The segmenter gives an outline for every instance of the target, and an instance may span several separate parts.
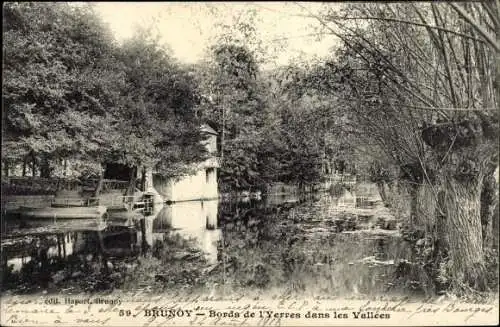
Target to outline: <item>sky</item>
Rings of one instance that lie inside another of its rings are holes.
[[[208,46],[221,31],[217,24],[222,23],[231,25],[239,18],[244,21],[249,19],[252,15],[248,14],[249,10],[254,10],[255,14],[254,26],[256,31],[257,39],[270,48],[264,52],[268,67],[279,65],[285,65],[299,58],[303,60],[310,60],[315,57],[323,57],[331,53],[331,47],[339,41],[330,35],[320,40],[315,36],[305,36],[316,33],[312,25],[319,26],[318,21],[314,18],[299,16],[308,13],[297,4],[289,2],[263,2],[257,3],[247,2],[101,2],[95,2],[95,9],[109,25],[118,41],[122,40],[132,35],[135,24],[146,25],[156,22],[157,30],[163,43],[167,44],[172,51],[173,56],[183,63],[194,63],[202,59]],[[319,10],[325,4],[309,2],[300,4],[313,12]]]

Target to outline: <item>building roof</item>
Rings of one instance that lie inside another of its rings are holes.
[[[218,135],[218,133],[211,127],[207,124],[204,124],[200,126],[201,130],[201,131],[206,133],[214,135]]]

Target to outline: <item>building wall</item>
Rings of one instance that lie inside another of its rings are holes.
[[[163,178],[155,175],[154,182],[154,188],[168,201],[181,201],[207,199],[211,199],[218,198],[217,171],[216,167],[208,167],[203,169],[198,170],[196,174],[184,177],[178,181],[161,179]]]

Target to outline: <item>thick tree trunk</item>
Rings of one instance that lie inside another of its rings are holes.
[[[104,168],[101,167],[99,175],[98,184],[97,182],[96,188],[94,192],[94,197],[97,198],[99,197],[102,190],[104,179]]]
[[[492,246],[494,249],[498,249],[499,243],[499,218],[500,220],[499,213],[499,204],[497,200],[497,203],[494,209],[494,211],[492,221]]]
[[[482,188],[480,202],[481,200],[481,223],[482,227],[483,247],[491,247],[493,241],[492,228],[492,224],[494,213],[495,208],[498,202],[498,186],[496,181],[494,177],[494,171],[492,170],[484,179]]]
[[[435,292],[440,292],[448,288],[448,283],[444,282],[440,276],[440,266],[446,259],[448,255],[448,249],[447,232],[445,205],[445,191],[439,191],[435,204],[434,217],[434,227],[432,235],[433,243],[432,258],[431,256],[432,263],[430,272],[435,288]]]
[[[420,226],[424,228],[427,233],[434,233],[437,225],[437,218],[439,215],[438,194],[436,194],[438,185],[432,185],[425,183],[420,185],[414,184],[412,186],[416,188],[415,193],[417,197],[417,207],[414,216],[413,224],[416,226]],[[440,195],[444,199],[443,194]]]
[[[441,190],[438,194],[437,206],[437,210],[435,210],[436,216],[436,223],[435,221],[436,229],[436,247],[435,251],[440,252],[447,251],[448,247],[448,242],[446,233],[447,227],[447,218],[445,206],[445,192]]]
[[[480,187],[482,183],[482,178],[478,177],[472,182],[466,182],[458,181],[452,177],[448,177],[446,181],[445,208],[447,215],[448,236],[450,257],[452,262],[453,286],[458,290],[463,290],[471,287],[476,290],[485,290],[486,286],[485,275],[485,268],[482,241],[482,231],[480,211]]]
[[[50,178],[50,167],[48,159],[46,155],[42,155],[41,159],[40,170],[40,177],[45,178]]]
[[[141,189],[144,193],[146,190],[146,171],[145,167],[143,167],[141,173]]]

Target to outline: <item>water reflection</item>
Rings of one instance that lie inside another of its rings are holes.
[[[146,238],[149,245],[153,245],[153,241],[157,239],[162,240],[164,232],[170,230],[186,238],[190,238],[194,239],[196,244],[206,255],[207,260],[211,263],[217,262],[217,243],[220,239],[221,235],[221,231],[218,227],[218,212],[219,200],[211,200],[209,201],[194,201],[182,202],[164,206],[152,220],[148,221],[147,228],[152,230]]]
[[[12,272],[20,271],[23,265],[27,263],[31,260],[42,255],[47,257],[47,259],[59,257],[65,258],[75,253],[76,254],[83,252],[89,247],[88,239],[84,233],[80,232],[70,232],[65,234],[51,234],[41,235],[37,238],[33,238],[31,241],[21,242],[17,244],[19,246],[13,248],[5,247],[7,250],[6,266],[10,268]]]
[[[266,195],[261,202],[253,198],[242,201],[194,201],[155,206],[153,214],[145,217],[131,226],[109,226],[103,231],[74,231],[56,234],[32,235],[26,239],[12,240],[10,244],[2,243],[2,274],[8,288],[14,289],[21,283],[37,283],[46,288],[50,280],[71,283],[79,283],[84,273],[95,279],[99,276],[100,282],[86,282],[93,290],[99,288],[107,289],[124,275],[134,285],[146,275],[152,275],[154,280],[143,282],[150,285],[156,283],[156,279],[174,280],[173,285],[180,287],[181,283],[176,281],[172,271],[161,271],[180,264],[182,268],[177,270],[183,277],[185,267],[194,265],[195,257],[190,256],[188,265],[182,266],[185,252],[178,256],[171,252],[184,251],[168,242],[176,235],[192,240],[194,246],[203,252],[207,261],[199,264],[215,267],[212,274],[218,284],[229,284],[244,287],[262,287],[277,286],[301,289],[307,287],[322,287],[333,292],[362,292],[383,291],[386,281],[392,274],[395,259],[407,255],[399,239],[342,233],[331,228],[343,211],[353,208],[367,207],[377,201],[378,193],[372,188],[353,188],[332,196],[326,193],[302,195],[288,194]],[[147,258],[152,253],[161,253],[156,266],[146,266],[147,273],[123,267],[136,265],[139,256]],[[162,251],[155,251],[155,244],[162,244]],[[43,283],[32,276],[43,276]]]

